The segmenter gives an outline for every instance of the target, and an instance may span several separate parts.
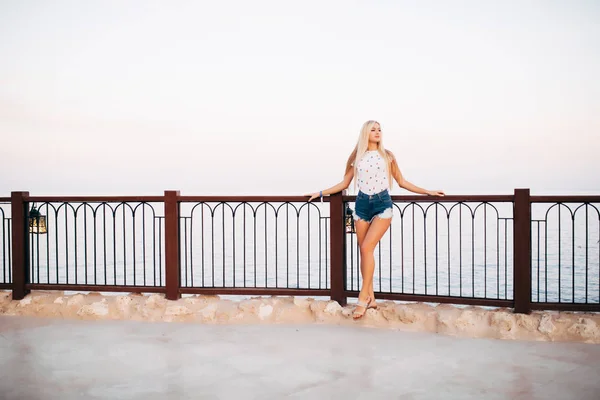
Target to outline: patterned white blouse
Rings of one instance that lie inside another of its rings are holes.
[[[388,179],[388,175],[386,163],[384,159],[377,150],[373,150],[366,152],[358,163],[357,168],[357,176],[355,177],[358,188],[361,192],[370,195],[384,191],[390,187]]]

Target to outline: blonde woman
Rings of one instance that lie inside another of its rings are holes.
[[[347,162],[344,179],[336,185],[324,190],[310,194],[309,202],[318,197],[339,192],[349,187],[354,177],[354,184],[359,190],[356,198],[354,216],[356,233],[361,256],[361,273],[363,280],[356,307],[353,313],[353,319],[362,318],[368,308],[377,308],[373,287],[373,277],[375,264],[374,251],[376,246],[391,224],[393,213],[393,205],[389,192],[393,186],[391,179],[395,179],[399,186],[414,193],[435,196],[444,196],[442,191],[429,191],[414,185],[403,178],[393,153],[383,147],[381,125],[376,121],[369,120],[363,124],[357,143]]]

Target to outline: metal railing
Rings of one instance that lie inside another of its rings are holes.
[[[328,296],[344,305],[348,297],[356,297],[360,288],[360,255],[356,235],[346,230],[346,207],[352,207],[356,196],[332,195],[319,202],[308,203],[301,196],[181,196],[177,191],[166,191],[164,196],[128,197],[34,197],[25,192],[13,192],[11,198],[0,198],[0,262],[0,288],[13,289],[13,299],[23,298],[31,289],[55,290],[135,292],[159,292],[174,300],[184,294],[282,295]],[[394,217],[390,228],[376,247],[374,289],[379,299],[454,303],[515,308],[515,312],[528,312],[533,309],[553,309],[600,311],[600,196],[529,196],[529,189],[516,189],[514,195],[494,196],[448,196],[441,198],[418,196],[393,196]],[[48,233],[29,232],[29,211],[33,203],[47,219]]]
[[[65,287],[75,285],[93,286],[100,290],[122,286],[139,288],[162,287],[164,279],[163,238],[162,232],[163,228],[162,204],[143,201],[120,201],[116,200],[78,201],[67,198],[57,201],[51,198],[30,198],[36,201],[37,210],[46,217],[48,226],[52,227],[47,234],[41,235],[33,232],[29,234],[30,251],[29,256],[29,282],[34,285],[52,285]]]
[[[533,308],[580,309],[585,306],[595,308],[600,300],[600,201],[598,197],[591,198],[579,196],[532,196],[531,246],[532,263],[531,267],[532,277],[532,291],[531,300]]]
[[[180,248],[182,272],[181,285],[184,293],[194,293],[204,289],[261,289],[325,290],[329,288],[328,236],[329,208],[324,204],[311,203],[283,199],[276,201],[271,198],[261,198],[230,200],[219,198],[180,197]]]
[[[407,200],[402,196],[392,196],[394,213],[391,226],[375,249],[374,289],[376,293],[391,295],[397,294],[418,296],[420,300],[428,296],[445,297],[444,301],[468,300],[483,304],[507,306],[513,299],[513,261],[512,257],[513,235],[512,196],[471,196],[460,201],[445,198],[434,201],[421,199]],[[358,293],[361,284],[360,273],[360,250],[354,234],[347,238],[347,288]]]

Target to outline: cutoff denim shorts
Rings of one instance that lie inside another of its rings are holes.
[[[358,192],[355,203],[355,209],[353,215],[355,221],[359,219],[370,222],[376,217],[385,218],[392,218],[393,214],[393,203],[387,189],[383,191],[372,195],[366,194],[360,191]]]

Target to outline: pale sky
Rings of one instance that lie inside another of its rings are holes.
[[[333,186],[342,179],[346,159],[356,143],[362,122],[372,118],[382,122],[384,145],[395,153],[404,176],[416,185],[453,194],[509,194],[517,187],[530,187],[534,194],[600,193],[600,1],[490,1],[279,1],[0,1],[0,196],[9,196],[12,190],[28,190],[33,195],[156,195],[169,188],[187,195],[299,195]],[[395,186],[392,194],[408,194]]]

